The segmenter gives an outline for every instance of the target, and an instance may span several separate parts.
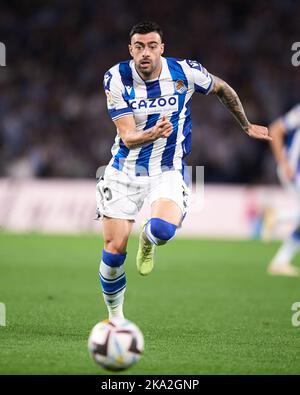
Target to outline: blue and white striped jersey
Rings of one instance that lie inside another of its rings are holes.
[[[136,124],[137,131],[142,132],[154,126],[162,116],[166,116],[173,125],[173,133],[167,138],[162,138],[138,148],[128,149],[117,133],[112,150],[112,157],[110,165],[129,174],[153,176],[167,170],[183,168],[183,158],[191,151],[191,129],[192,125],[190,113],[190,106],[192,94],[198,92],[208,95],[213,85],[213,78],[199,62],[192,60],[183,60],[162,57],[162,70],[160,76],[156,80],[145,81],[140,77],[135,68],[133,60],[122,62],[112,67],[104,76],[104,87],[107,97],[107,105],[110,116],[114,120],[129,114],[133,114]]]
[[[300,172],[300,103],[291,109],[288,113],[284,115],[281,119],[285,127],[286,132],[285,139],[285,147],[288,159],[288,160],[291,165],[296,171],[299,176]]]

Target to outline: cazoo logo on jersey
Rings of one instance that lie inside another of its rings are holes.
[[[128,101],[131,107],[135,114],[149,114],[158,113],[164,110],[173,112],[178,111],[178,96],[166,96],[158,98],[138,99]]]

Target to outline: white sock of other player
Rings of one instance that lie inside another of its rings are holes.
[[[281,247],[279,249],[272,261],[272,264],[277,265],[283,265],[291,263],[292,260],[296,253],[299,251],[300,247],[300,239],[297,237],[295,237],[295,232],[286,240],[285,240]]]
[[[124,318],[123,309],[124,296],[126,288],[126,279],[124,267],[124,263],[126,258],[126,254],[114,254],[103,250],[102,259],[99,269],[99,274],[102,291],[105,303],[107,307],[109,315],[109,319],[116,318]]]

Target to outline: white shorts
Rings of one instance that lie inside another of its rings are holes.
[[[104,174],[97,183],[96,190],[97,212],[99,216],[104,216],[112,218],[116,218],[134,220],[142,207],[145,200],[148,200],[150,205],[155,201],[161,198],[169,199],[175,202],[180,208],[184,217],[187,211],[189,194],[189,189],[185,182],[181,173],[179,170],[172,170],[164,172],[156,176],[142,176],[128,175],[108,165]]]

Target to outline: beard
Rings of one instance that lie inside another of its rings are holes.
[[[155,68],[152,62],[148,60],[142,60],[136,66],[140,74],[144,76],[145,77],[149,77],[155,70]],[[144,63],[144,67],[143,65]],[[146,62],[148,63],[145,63]]]

